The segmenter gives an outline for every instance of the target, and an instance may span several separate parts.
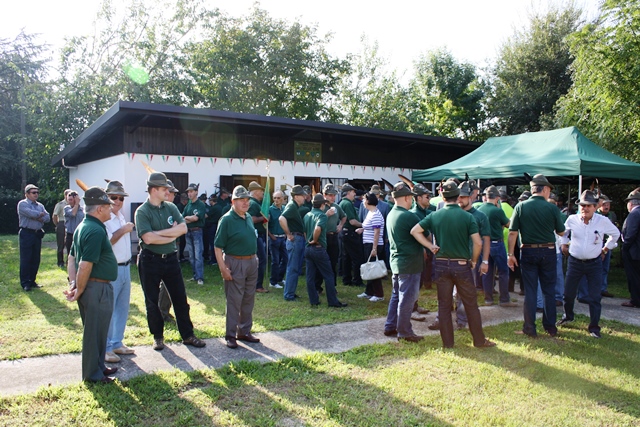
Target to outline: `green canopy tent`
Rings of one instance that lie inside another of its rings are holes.
[[[455,177],[463,180],[466,172],[472,179],[489,179],[493,185],[525,183],[524,172],[533,175],[542,173],[553,183],[578,183],[580,192],[583,180],[598,178],[600,182],[623,183],[640,182],[640,164],[629,161],[611,153],[589,140],[575,126],[551,131],[534,132],[510,136],[489,138],[483,145],[467,155],[447,164],[424,170],[413,170],[412,180],[418,182],[437,182],[445,178]]]

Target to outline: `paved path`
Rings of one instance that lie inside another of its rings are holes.
[[[396,339],[383,336],[384,318],[368,320],[257,334],[262,342],[249,345],[238,341],[239,348],[235,350],[226,348],[224,340],[219,338],[207,339],[207,347],[199,349],[177,344],[168,345],[162,352],[153,351],[151,345],[135,347],[136,354],[123,357],[122,362],[108,365],[120,367],[116,377],[123,381],[142,374],[175,368],[185,371],[206,368],[217,368],[237,360],[268,362],[284,357],[296,356],[308,352],[320,351],[328,353],[338,353],[366,344],[391,342]],[[29,358],[12,361],[0,361],[0,395],[14,395],[32,392],[43,386],[77,383],[81,380],[81,354],[75,353],[43,357]],[[625,300],[604,298],[602,317],[640,326],[640,310],[619,306]],[[504,308],[494,306],[480,308],[484,326],[522,319],[522,307]],[[418,335],[433,335],[439,332],[426,329],[435,318],[435,314],[430,313],[426,322],[413,322],[414,330]],[[588,315],[588,306],[576,303],[576,313]]]

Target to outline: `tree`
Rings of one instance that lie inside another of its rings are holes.
[[[489,115],[494,118],[498,133],[505,135],[542,130],[541,121],[546,116],[551,116],[556,102],[560,97],[566,94],[571,86],[570,67],[573,60],[569,47],[567,37],[576,31],[580,24],[581,11],[570,4],[564,10],[552,9],[547,13],[532,16],[529,27],[522,31],[517,31],[501,48],[495,65],[489,73],[493,92],[488,101]]]
[[[584,27],[570,39],[571,50],[575,57],[573,65],[573,85],[569,93],[558,102],[556,119],[558,126],[575,125],[607,149],[619,155],[634,161],[640,161],[640,114],[640,64],[637,60],[640,56],[640,5],[639,1],[607,0],[602,4],[600,15],[594,22]]]

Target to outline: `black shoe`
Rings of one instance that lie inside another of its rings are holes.
[[[556,325],[557,326],[561,326],[566,325],[574,321],[571,319],[563,318],[557,322]]]
[[[424,337],[416,335],[411,336],[403,337],[398,337],[398,341],[407,341],[416,343],[421,341],[425,338]]]
[[[246,334],[248,335],[238,335],[236,339],[238,340],[247,342],[252,343],[259,343],[260,341],[260,339],[255,337],[251,334]]]
[[[23,286],[22,288],[25,292],[29,292],[33,289],[29,286]]]
[[[330,304],[329,307],[341,308],[349,306],[348,305],[347,303],[343,303],[339,302],[335,304]]]
[[[56,265],[60,268],[65,268],[65,264],[63,263],[59,263]]]
[[[553,337],[557,337],[558,333],[558,332],[556,329],[555,331],[551,330],[546,330],[546,332],[549,336]]]
[[[227,336],[225,337],[226,341],[226,345],[228,348],[235,349],[239,346],[238,345],[235,337],[229,336]]]
[[[543,308],[536,308],[536,312],[538,313],[542,313],[544,312]]]
[[[294,299],[300,299],[301,298],[298,294],[294,294]]]
[[[580,303],[584,304],[588,304],[588,303],[585,299],[581,298],[579,298],[576,300]]]
[[[40,289],[43,287],[35,282],[33,282],[33,284],[31,286],[32,289]]]
[[[383,332],[385,336],[394,337],[398,336],[397,335],[397,330],[393,329],[395,330],[386,330]]]
[[[590,334],[591,337],[597,338],[601,338],[601,334],[600,331],[591,331]]]
[[[435,321],[437,322],[431,323],[433,324],[428,325],[428,329],[431,330],[440,330],[440,327],[439,322]]]
[[[603,291],[601,294],[601,296],[610,298],[614,298],[614,295],[607,291]]]
[[[199,348],[205,347],[207,345],[206,344],[203,340],[199,339],[193,335],[192,336],[188,338],[183,340],[183,344]]]
[[[117,367],[114,367],[110,368],[106,368],[103,372],[104,376],[106,377],[110,376],[114,374],[118,371],[118,369]]]
[[[320,294],[324,293],[323,292],[323,288],[319,288],[318,290],[317,288],[317,293]]]

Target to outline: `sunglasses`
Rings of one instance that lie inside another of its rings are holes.
[[[39,194],[39,191],[30,191],[29,194]]]
[[[110,196],[110,199],[114,201],[116,200],[120,200],[121,202],[124,201],[124,196],[119,196],[114,195]]]

